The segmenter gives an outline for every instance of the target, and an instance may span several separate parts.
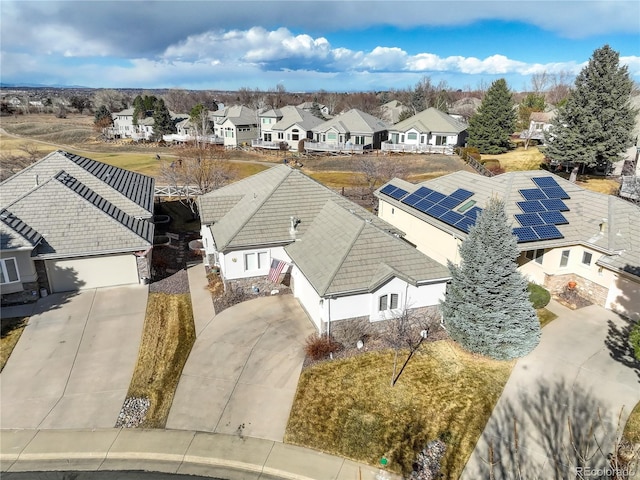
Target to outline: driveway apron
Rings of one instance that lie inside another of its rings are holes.
[[[461,478],[465,480],[489,478],[489,463],[493,464],[494,479],[518,478],[519,472],[527,478],[561,479],[568,478],[594,478],[596,470],[575,470],[579,466],[595,469],[607,467],[606,453],[614,451],[614,440],[618,426],[623,427],[628,415],[640,398],[640,370],[637,365],[629,365],[628,359],[620,359],[620,350],[612,345],[628,323],[613,312],[594,305],[573,311],[553,301],[547,308],[560,316],[544,328],[539,346],[530,355],[518,360]],[[602,446],[602,452],[597,452],[598,444]]]
[[[316,330],[292,294],[257,298],[231,307],[216,315],[198,336],[182,374],[167,422],[167,428],[243,435],[282,442],[304,357],[304,340]]]
[[[136,362],[145,316],[148,288],[136,285],[83,290],[82,292],[50,295],[37,303],[27,326],[0,376],[1,425],[3,429],[14,428],[66,429],[85,428],[110,428],[114,426],[125,398]]]

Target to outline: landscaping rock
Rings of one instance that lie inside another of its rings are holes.
[[[118,428],[134,428],[140,426],[144,421],[146,417],[146,414],[150,406],[150,402],[148,398],[127,397],[125,400],[117,421],[115,427]]]

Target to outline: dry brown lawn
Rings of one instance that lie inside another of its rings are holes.
[[[13,317],[11,318],[2,318],[0,325],[0,372],[2,371],[29,320],[28,317]]]
[[[511,372],[513,362],[500,362],[469,354],[450,341],[439,341],[422,345],[410,361],[395,386],[390,386],[394,355],[392,351],[366,353],[355,357],[321,363],[303,370],[285,436],[286,442],[305,446],[375,465],[383,455],[389,460],[389,469],[399,473],[409,473],[416,454],[431,440],[441,437],[447,444],[447,452],[443,460],[444,479],[457,479],[473,449]]]
[[[640,402],[635,405],[635,406],[630,415],[624,428],[623,437],[629,441],[636,444],[640,444]]]
[[[143,332],[137,362],[127,396],[150,399],[150,405],[145,421],[141,426],[151,428],[164,428],[181,373],[195,340],[195,330],[190,294],[178,294],[150,293],[149,295]]]
[[[544,156],[537,147],[533,146],[525,150],[522,146],[506,153],[498,155],[482,155],[482,161],[490,159],[495,159],[499,161],[502,168],[507,172],[529,170],[539,170],[541,165],[544,163]]]

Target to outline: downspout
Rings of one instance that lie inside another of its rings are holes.
[[[327,332],[327,337],[330,337],[330,332],[331,314],[331,297],[329,297],[328,300],[328,313]]]

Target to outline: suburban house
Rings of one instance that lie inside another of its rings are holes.
[[[332,118],[313,128],[313,141],[305,142],[305,151],[310,152],[329,152],[362,153],[364,149],[379,149],[382,143],[387,137],[390,126],[382,120],[357,109],[351,109]]]
[[[214,134],[214,122],[215,118],[209,115],[209,123],[205,125],[206,130],[204,136],[202,133],[202,125],[199,133],[189,118],[184,119],[176,124],[177,133],[171,134],[163,135],[163,140],[166,142],[183,143],[192,142],[196,142],[220,145],[224,145],[224,139]]]
[[[546,112],[532,112],[530,116],[530,124],[528,130],[525,130],[520,133],[520,138],[529,141],[534,140],[539,144],[545,144],[545,133],[552,127],[552,122],[556,115],[556,111],[548,111]]]
[[[305,110],[298,107],[290,106],[286,106],[279,109],[272,109],[259,114],[260,128],[260,139],[252,141],[252,146],[257,148],[272,149],[284,149],[296,151],[298,150],[299,141],[313,138],[313,128],[324,122],[324,120],[317,117]]]
[[[209,113],[210,118],[212,118],[214,123],[213,135],[223,138],[223,144],[227,147],[237,147],[245,144],[250,145],[252,140],[258,138],[258,116],[256,111],[241,105],[236,105]]]
[[[419,113],[396,124],[389,129],[389,140],[382,143],[382,150],[386,152],[435,153],[453,154],[454,147],[464,145],[467,136],[466,129],[466,124],[439,110],[431,107]]]
[[[276,269],[289,269],[292,290],[320,332],[326,330],[331,322],[364,317],[372,321],[384,320],[406,309],[427,308],[436,305],[443,296],[449,276],[447,269],[402,240],[403,233],[375,215],[289,166],[279,165],[198,198],[206,265],[218,267],[223,279],[228,280],[267,276]]]
[[[109,130],[109,134],[114,137],[121,138],[130,138],[137,141],[142,140],[151,140],[153,136],[153,128],[155,121],[149,113],[145,118],[139,119],[135,125],[133,119],[134,108],[129,108],[118,112],[112,113],[113,125]],[[170,112],[171,117],[176,123],[185,119],[187,115]]]
[[[396,100],[393,100],[384,104],[380,106],[381,113],[381,117],[384,121],[390,125],[392,125],[399,122],[400,116],[406,109],[403,104]]]
[[[0,255],[2,296],[23,294],[36,296],[40,292],[59,292],[88,288],[144,283],[150,278],[150,265],[154,228],[152,221],[154,192],[153,178],[58,150],[22,170],[0,184]]]
[[[315,110],[319,111],[324,117],[328,118],[331,114],[328,106],[315,102],[304,102],[296,106],[301,109],[313,114]]]
[[[485,177],[463,170],[416,185],[396,178],[376,192],[379,202],[379,216],[397,228],[407,232],[405,240],[416,245],[417,249],[442,263],[459,261],[458,248],[489,198],[496,196],[504,201],[521,252],[518,261],[520,271],[531,281],[544,286],[554,293],[561,292],[575,282],[575,289],[582,296],[595,303],[633,318],[640,318],[640,207],[619,198],[586,190],[560,177],[545,171],[525,171],[505,173],[494,177]]]

